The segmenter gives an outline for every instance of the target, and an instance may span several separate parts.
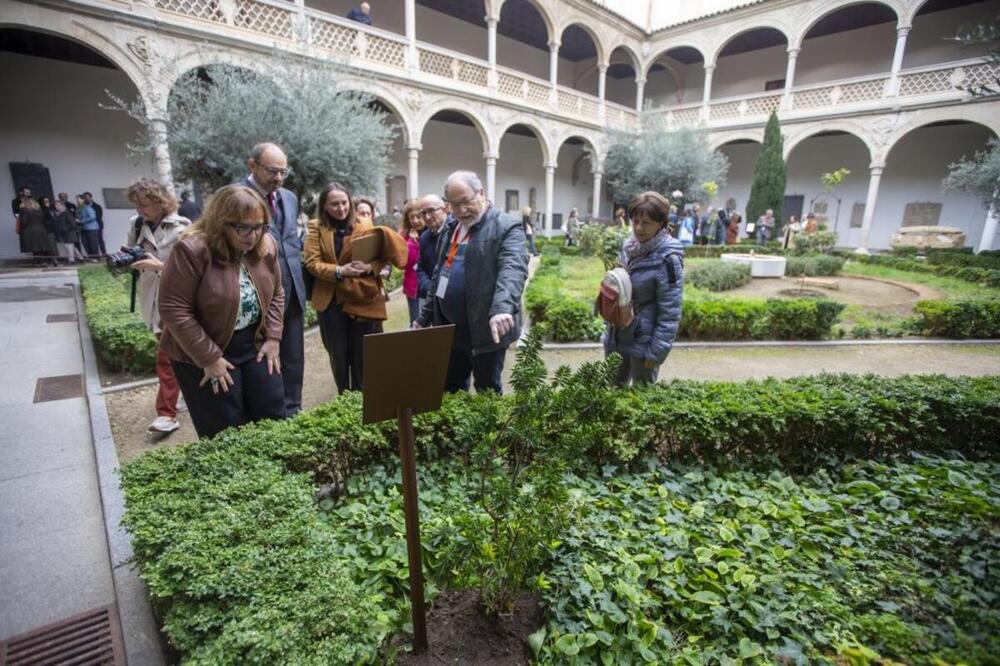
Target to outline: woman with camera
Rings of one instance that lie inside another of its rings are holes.
[[[276,247],[268,232],[270,217],[267,203],[253,190],[240,184],[223,187],[212,196],[201,218],[184,232],[163,267],[158,304],[163,330],[160,346],[169,357],[199,437],[210,437],[227,428],[267,418],[285,418],[284,387],[280,374],[279,347],[283,329],[284,294]]]
[[[350,390],[361,390],[363,373],[363,337],[380,331],[382,322],[387,318],[382,273],[391,264],[401,269],[406,267],[408,252],[406,241],[389,226],[372,226],[369,220],[358,216],[349,191],[343,185],[333,182],[323,189],[319,196],[316,219],[310,220],[303,252],[303,264],[315,278],[311,301],[317,313],[323,343],[328,353],[338,393]],[[357,258],[353,246],[360,238],[377,235],[379,249],[374,255]]]
[[[177,214],[178,204],[171,191],[154,180],[141,178],[128,187],[127,196],[138,214],[132,217],[123,250],[128,267],[136,273],[136,289],[141,317],[148,328],[158,337],[162,331],[157,304],[157,296],[164,263],[190,221]],[[157,349],[156,369],[159,385],[155,403],[157,416],[148,428],[148,432],[168,434],[178,429],[177,413],[180,391],[169,360],[162,349]],[[109,265],[118,256],[110,255]],[[131,260],[136,256],[142,256],[139,260]]]

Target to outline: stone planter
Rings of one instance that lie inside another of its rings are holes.
[[[772,255],[764,255],[737,253],[730,254],[721,254],[720,259],[725,262],[730,262],[746,264],[751,267],[751,276],[755,278],[780,278],[784,277],[786,265],[786,261],[785,257]]]

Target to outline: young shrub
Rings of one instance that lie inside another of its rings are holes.
[[[690,267],[685,273],[685,280],[688,284],[698,288],[716,292],[734,289],[749,283],[751,279],[751,270],[750,265],[730,262],[714,261]]]

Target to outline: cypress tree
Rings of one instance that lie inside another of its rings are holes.
[[[768,209],[772,209],[776,220],[775,237],[777,237],[782,217],[781,210],[786,186],[787,174],[786,167],[783,157],[783,138],[776,113],[772,112],[765,129],[763,144],[756,163],[748,202],[746,208],[747,222],[755,222]]]

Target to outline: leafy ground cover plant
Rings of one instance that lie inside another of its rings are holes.
[[[567,394],[544,406],[535,437],[565,436],[574,453],[563,475],[569,519],[559,521],[564,527],[525,568],[530,586],[542,593],[554,615],[534,641],[541,661],[570,661],[574,648],[581,663],[595,661],[603,637],[590,621],[571,577],[585,575],[556,568],[573,560],[591,564],[606,545],[602,524],[629,534],[643,526],[648,547],[661,546],[660,577],[675,583],[676,600],[665,581],[653,580],[632,535],[608,561],[615,576],[600,575],[627,619],[635,609],[621,601],[637,590],[641,609],[647,594],[657,594],[643,622],[602,624],[616,646],[636,631],[648,650],[703,649],[704,662],[722,650],[729,659],[765,660],[793,639],[807,655],[903,654],[898,646],[916,636],[916,654],[965,655],[967,663],[985,663],[961,636],[995,636],[996,592],[996,460],[1000,459],[1000,378],[829,376],[755,382],[676,382],[626,392],[603,387],[599,365],[575,384],[566,370],[555,373],[553,391]],[[362,425],[360,395],[350,394],[287,421],[252,424],[194,444],[146,454],[122,466],[126,524],[163,631],[186,663],[373,663],[382,660],[386,637],[401,627],[407,581],[402,507],[394,461],[395,435],[392,424]],[[416,418],[425,553],[433,594],[441,585],[472,584],[483,561],[453,567],[464,524],[457,518],[479,503],[480,484],[469,453],[503,427],[514,407],[511,396],[448,396],[440,411]],[[705,514],[658,514],[611,482],[629,475],[666,503],[706,501]],[[844,460],[900,461],[915,452],[993,462],[933,462],[945,476],[907,467],[844,467]],[[767,490],[772,473],[753,470],[762,464],[771,471],[788,504],[771,503],[802,515],[804,521],[740,504],[747,489]],[[786,594],[777,639],[760,624],[759,597],[793,584],[803,586],[803,597]],[[904,555],[937,567],[936,577],[897,564],[893,543],[917,527]],[[842,625],[842,606],[822,601],[839,585],[856,585],[860,591],[845,602],[862,620]],[[777,545],[790,552],[776,581],[755,557]],[[547,513],[530,513],[535,495],[521,486],[518,519],[546,521]],[[851,510],[841,496],[866,478],[864,511]],[[668,548],[681,554],[688,580],[662,570]],[[316,498],[316,487],[335,478],[345,482],[345,496]],[[703,478],[673,487],[695,461],[712,465]],[[885,542],[868,542],[862,519],[890,532]],[[935,605],[903,606],[904,584]],[[682,552],[662,527],[687,531],[688,549]],[[756,538],[741,557],[725,558],[715,548],[739,547]],[[707,568],[724,578],[724,592],[705,586]],[[698,591],[716,592],[719,604],[707,604],[690,597]],[[803,512],[830,505],[817,521]],[[787,474],[810,475],[795,489]],[[729,570],[721,575],[714,563],[729,559]],[[617,663],[633,663],[634,645]],[[466,548],[469,557],[483,558],[484,549]],[[901,586],[883,599],[876,591]],[[757,521],[771,537],[754,534]],[[633,564],[648,585],[640,589]],[[814,625],[835,628],[816,636]],[[859,546],[832,541],[846,536]]]

